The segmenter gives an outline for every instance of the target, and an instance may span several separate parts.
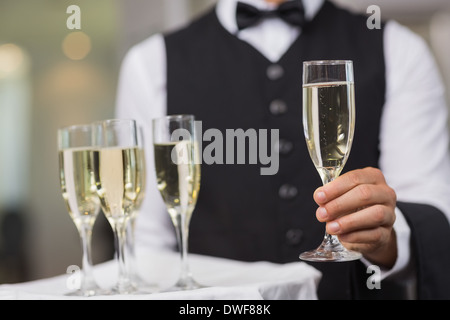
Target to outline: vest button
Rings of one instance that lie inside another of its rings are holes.
[[[286,242],[287,244],[292,246],[297,245],[298,245],[302,242],[303,236],[303,231],[300,229],[291,229],[287,231],[285,236]]]
[[[293,199],[297,196],[298,192],[298,190],[295,186],[288,184],[284,184],[286,185],[282,185],[279,190],[279,197],[284,200],[289,200]]]
[[[278,153],[285,156],[291,153],[294,147],[294,145],[291,141],[284,139],[280,139],[276,145],[276,149],[274,150],[278,150]]]
[[[267,69],[267,73],[266,71],[267,77],[271,80],[277,80],[283,77],[284,75],[284,71],[283,67],[277,64],[271,64]]]
[[[271,102],[269,107],[271,114],[277,116],[277,115],[281,115],[286,113],[288,109],[286,104],[284,101],[277,99]]]

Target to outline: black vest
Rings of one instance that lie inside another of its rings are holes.
[[[239,164],[229,165],[224,164],[202,165],[201,191],[190,225],[190,252],[246,261],[262,260],[283,263],[299,260],[299,253],[318,247],[323,237],[326,227],[315,219],[316,206],[312,197],[314,191],[322,182],[307,152],[302,124],[302,62],[308,60],[335,59],[354,60],[356,103],[356,126],[354,144],[344,171],[370,166],[378,167],[379,124],[385,98],[385,70],[382,30],[368,30],[366,23],[367,17],[351,14],[326,1],[314,19],[303,29],[301,34],[277,63],[273,64],[249,44],[232,35],[219,23],[215,11],[211,11],[181,30],[166,35],[167,61],[167,100],[168,114],[193,114],[202,122],[203,132],[210,128],[219,129],[226,138],[226,129],[279,129],[280,139],[279,171],[276,175],[264,176],[260,174],[260,165]],[[324,273],[318,293],[321,298],[348,298],[352,294],[348,279],[353,263],[317,264],[313,265]]]

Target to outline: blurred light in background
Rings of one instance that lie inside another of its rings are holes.
[[[16,206],[20,206],[27,196],[28,177],[28,160],[30,141],[29,137],[30,129],[31,92],[29,68],[30,65],[28,56],[23,49],[12,43],[0,45],[0,148],[1,152],[0,163],[0,208],[3,207],[11,208]]]
[[[13,77],[23,72],[26,67],[25,58],[25,54],[22,49],[18,46],[11,43],[0,45],[0,80],[11,76]]]
[[[88,35],[81,31],[72,32],[67,35],[63,41],[62,45],[62,49],[64,53],[69,59],[74,60],[82,60],[88,55],[91,50],[91,40]]]
[[[61,121],[57,127],[81,123],[88,122],[97,117],[101,117],[98,111],[112,108],[104,100],[106,96],[110,95],[110,90],[109,85],[106,80],[106,75],[103,70],[94,64],[82,61],[77,62],[69,61],[60,61],[49,68],[39,77],[36,100],[56,117],[61,116]]]

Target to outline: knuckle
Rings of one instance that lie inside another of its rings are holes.
[[[329,213],[332,214],[340,213],[343,208],[343,206],[340,200],[337,199],[327,204],[326,208]]]
[[[353,220],[350,215],[348,215],[341,217],[339,220],[339,224],[341,228],[342,233],[346,233],[350,231],[354,230],[355,226],[355,222]]]
[[[374,220],[374,222],[378,225],[383,225],[385,222],[385,212],[384,207],[380,205],[377,205],[373,207],[373,212],[372,216]]]
[[[357,239],[354,235],[353,233],[346,233],[338,236],[339,240],[344,244],[345,243],[346,245],[344,246],[348,249],[352,250],[353,249],[348,246],[353,246],[356,239]]]
[[[367,169],[369,174],[376,178],[378,180],[384,180],[384,176],[380,169],[378,168],[370,167],[368,168]]]
[[[365,240],[365,243],[375,246],[377,246],[381,238],[381,236],[379,233],[378,228],[374,229],[369,231]]]
[[[383,234],[381,228],[376,228],[373,232],[372,238],[373,242],[373,243],[377,243],[381,242],[382,238],[383,238]]]
[[[393,226],[397,218],[396,215],[395,210],[393,210],[392,213],[391,218],[390,225]]]
[[[353,186],[356,186],[360,184],[361,182],[361,170],[354,170],[349,173],[348,178],[350,182]]]
[[[383,176],[381,170],[379,168],[371,167],[369,169],[373,175],[378,176]]]
[[[364,185],[364,184],[358,186],[359,197],[361,201],[367,202],[371,199],[372,195],[372,191],[368,185]]]
[[[395,190],[392,188],[388,187],[388,191],[387,191],[391,200],[394,205],[396,204],[397,200],[397,196]]]

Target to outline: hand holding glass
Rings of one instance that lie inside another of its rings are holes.
[[[335,61],[314,61],[304,62],[303,77],[303,126],[308,149],[313,162],[322,179],[324,185],[332,181],[339,176],[348,158],[353,140],[355,123],[355,110],[353,64],[349,61],[333,60]],[[347,250],[340,242],[337,236],[325,233],[323,241],[319,247],[315,250],[300,254],[300,259],[311,261],[348,261],[360,259],[362,255],[358,252]]]

